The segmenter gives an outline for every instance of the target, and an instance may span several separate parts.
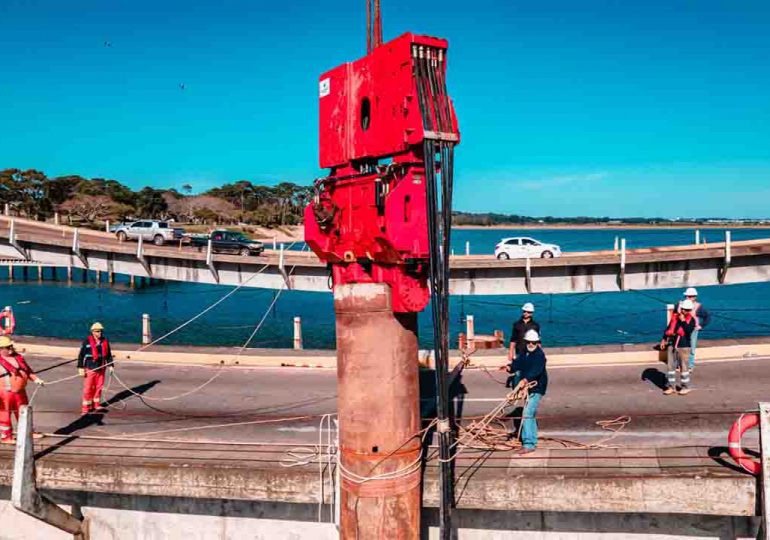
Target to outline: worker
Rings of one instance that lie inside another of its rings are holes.
[[[532,318],[535,310],[533,303],[527,302],[522,307],[522,311],[521,318],[513,324],[509,346],[508,358],[508,362],[512,361],[520,354],[526,351],[525,341],[524,337],[527,332],[534,329],[539,335],[541,326]]]
[[[680,305],[672,318],[672,322],[667,327],[661,340],[661,349],[667,349],[667,383],[663,394],[670,395],[676,392],[676,375],[678,367],[680,374],[680,380],[679,395],[685,395],[690,393],[691,377],[689,366],[689,358],[692,334],[696,327],[696,320],[693,314],[694,304],[691,299],[685,299]]]
[[[548,384],[548,376],[546,368],[546,356],[541,346],[541,338],[538,331],[530,328],[523,337],[525,350],[516,356],[515,360],[508,366],[508,372],[513,374],[511,385],[514,389],[514,395],[523,393],[528,396],[522,412],[521,431],[521,437],[522,447],[515,452],[519,455],[528,454],[536,450],[538,434],[536,415],[541,399],[545,396]]]
[[[112,372],[113,358],[110,343],[103,334],[104,326],[100,323],[95,321],[90,328],[91,333],[81,346],[77,364],[79,376],[84,377],[81,414],[86,414],[103,409],[102,394],[105,378],[105,372],[108,368]]]
[[[693,287],[688,287],[684,293],[685,300],[690,299],[694,305],[692,312],[696,322],[696,326],[691,336],[691,345],[688,360],[689,371],[693,371],[695,366],[696,350],[698,341],[699,331],[707,326],[710,322],[710,314],[697,299],[698,295],[697,289]]]
[[[0,442],[4,444],[15,444],[12,422],[14,418],[18,424],[20,406],[28,405],[28,399],[25,387],[30,379],[41,387],[44,383],[43,379],[37,376],[22,356],[15,351],[14,344],[10,337],[3,335],[0,339],[0,374],[3,378],[2,389],[2,411],[0,411]],[[38,434],[32,435],[37,438],[42,436]]]

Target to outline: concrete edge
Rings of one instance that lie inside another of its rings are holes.
[[[237,358],[235,353],[179,352],[141,351],[121,349],[115,351],[116,360],[121,362],[125,361],[172,365],[176,364],[214,366],[219,365],[235,365],[249,367],[291,367],[336,368],[336,353],[330,350],[328,355],[309,355],[305,356],[278,354],[274,355],[242,355]],[[548,354],[548,367],[581,367],[619,365],[635,365],[654,364],[661,361],[661,353],[653,350],[647,351],[627,351],[567,354]],[[698,348],[698,361],[735,360],[757,358],[770,356],[770,343],[753,343],[746,344],[706,347]],[[72,359],[76,357],[77,348],[51,345],[39,345],[19,340],[18,345],[20,350],[29,355],[41,355]],[[507,363],[507,354],[502,352],[496,355],[470,356],[470,367],[496,368]],[[418,364],[423,367],[431,367],[431,360],[423,350]],[[455,351],[449,361],[454,366],[463,359]]]

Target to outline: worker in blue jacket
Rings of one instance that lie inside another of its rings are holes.
[[[541,346],[539,333],[535,330],[528,330],[524,336],[525,346],[525,351],[516,356],[515,360],[508,367],[508,372],[513,374],[511,382],[515,392],[519,392],[531,383],[535,383],[533,387],[529,389],[528,399],[523,409],[521,429],[521,435],[522,447],[517,450],[516,454],[522,455],[534,452],[537,446],[538,432],[536,417],[538,407],[547,390],[548,378],[546,367],[546,356]]]

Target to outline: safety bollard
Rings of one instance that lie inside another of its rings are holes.
[[[470,242],[468,241],[466,241],[465,248],[465,254],[466,256],[470,255]]]
[[[293,320],[293,346],[294,350],[302,350],[303,348],[302,334],[301,323],[301,317],[295,316]]]
[[[150,344],[152,340],[151,327],[151,322],[150,315],[146,313],[142,315],[142,344],[145,345]]]
[[[466,315],[466,337],[469,344],[472,344],[475,339],[474,315]]]

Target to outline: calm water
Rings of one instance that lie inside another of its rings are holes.
[[[103,321],[112,340],[139,342],[141,334],[141,314],[150,313],[153,323],[153,333],[157,337],[192,317],[232,289],[226,287],[170,282],[132,290],[120,282],[116,288],[82,284],[71,285],[19,281],[22,273],[17,268],[16,283],[0,283],[0,305],[12,305],[16,314],[18,333],[65,338],[83,337],[93,319]],[[453,297],[450,306],[453,341],[464,328],[464,315],[474,314],[477,333],[490,333],[495,329],[503,329],[508,336],[512,322],[525,300],[536,304],[536,318],[542,323],[545,343],[553,346],[585,344],[654,342],[659,336],[664,322],[665,304],[680,299],[681,289],[633,292],[554,295]],[[468,240],[473,254],[491,253],[498,240],[505,236],[530,236],[546,242],[560,244],[565,251],[581,251],[612,248],[615,236],[625,237],[629,248],[693,243],[693,230],[513,230],[454,230],[452,243],[456,253],[463,253]],[[253,347],[292,347],[292,317],[302,316],[305,346],[309,348],[332,348],[335,342],[332,294],[284,291],[267,318],[263,327],[251,343]],[[712,338],[770,335],[770,283],[700,288],[701,299],[714,316],[712,324],[702,336]],[[244,342],[273,299],[275,291],[244,288],[197,321],[165,340],[169,344],[223,345],[238,346]],[[419,316],[421,345],[428,348],[432,342],[430,317],[427,310]],[[732,232],[734,241],[770,237],[770,230],[740,229]],[[708,229],[700,233],[707,241],[716,242],[724,239],[724,230]],[[8,278],[2,269],[0,280]]]

